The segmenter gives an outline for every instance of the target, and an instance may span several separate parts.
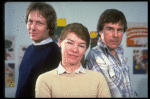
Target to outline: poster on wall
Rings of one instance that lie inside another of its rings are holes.
[[[55,43],[59,43],[58,42],[61,32],[66,25],[66,20],[67,22],[66,18],[57,18],[57,26],[55,36]]]
[[[91,49],[97,45],[98,37],[98,33],[96,31],[92,31],[90,32],[91,44]]]
[[[6,36],[5,39],[5,60],[15,60],[15,36]]]
[[[133,50],[133,74],[148,74],[148,50]]]
[[[5,88],[12,88],[16,86],[14,86],[15,84],[15,64],[13,63],[5,63]]]
[[[20,64],[23,58],[25,52],[29,45],[21,45],[20,44],[19,49],[18,53],[19,51],[18,63],[19,65],[17,66],[20,66]]]
[[[147,23],[141,22],[137,23],[139,22],[130,22],[128,23],[127,24],[127,28],[128,26],[126,37],[127,35],[127,38],[126,43],[127,47],[148,47],[148,27]]]

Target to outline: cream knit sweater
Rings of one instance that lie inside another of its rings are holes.
[[[95,97],[110,97],[110,94],[108,86],[106,81],[104,77],[101,73],[95,71],[84,69],[86,73],[85,74],[83,73],[75,74],[77,73],[68,74],[66,73],[62,74],[58,74],[58,68],[57,68],[53,70],[40,75],[37,80],[36,85],[35,93],[37,98],[42,97],[70,97],[68,98],[75,97]]]

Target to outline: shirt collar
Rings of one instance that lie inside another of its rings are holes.
[[[34,44],[35,46],[48,44],[49,43],[53,41],[51,37],[48,37],[48,38],[38,43]]]
[[[69,73],[67,70],[66,72],[66,70],[61,64],[61,63],[60,61],[58,68],[58,74]],[[82,66],[81,64],[80,66],[77,70],[76,69],[74,73],[78,73],[76,74],[81,73],[86,73],[83,67]]]
[[[108,48],[103,42],[101,39],[102,38],[99,38],[97,44],[97,46],[102,47],[104,50],[105,48],[104,53],[107,54],[108,54],[109,49]],[[121,52],[123,52],[123,47],[124,46],[120,45],[116,48],[116,51]]]

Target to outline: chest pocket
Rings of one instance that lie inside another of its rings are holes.
[[[110,68],[109,70],[108,68],[108,73],[110,78],[114,83],[118,77],[117,76],[115,73],[114,69]]]
[[[96,56],[96,61],[99,67],[103,74],[106,78],[108,82],[110,82],[115,81],[117,77],[116,76],[114,69],[115,68],[111,68],[114,66],[111,65],[110,67],[110,63],[108,66],[108,63],[106,64],[105,60],[101,58],[97,57]],[[107,62],[109,62],[108,60]]]
[[[112,63],[106,56],[101,54],[102,56],[102,58],[96,57],[96,61],[100,68],[103,74],[103,76],[104,74],[108,82],[113,83],[111,82],[118,83],[120,82],[121,83],[120,81],[123,81],[123,75],[121,73],[123,72],[122,69],[123,68],[117,68],[118,66],[117,65],[119,64]],[[125,72],[127,71],[123,71]]]

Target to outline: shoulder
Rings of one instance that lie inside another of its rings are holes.
[[[96,48],[95,47],[91,49],[88,53],[86,57],[86,61],[90,59],[91,57],[92,59],[96,50]]]
[[[100,78],[98,79],[103,78],[104,78],[103,74],[100,72],[92,70],[85,69],[85,71],[87,74],[88,75],[94,78]]]
[[[38,78],[42,79],[47,78],[49,78],[53,76],[57,75],[58,68],[55,68],[55,69],[48,71],[40,75]]]
[[[57,73],[57,67],[56,69],[49,71],[39,75],[36,81],[36,86],[37,86],[41,85],[39,86],[46,84],[46,85],[50,85],[54,82],[51,81],[54,81],[57,75],[56,71]]]
[[[59,48],[57,44],[55,42],[51,42],[47,44],[48,46],[53,47]]]
[[[32,49],[33,49],[34,45],[33,44],[29,45],[26,49],[26,51]]]
[[[51,42],[45,45],[45,46],[47,49],[56,53],[56,51],[60,51],[60,49],[56,43],[55,42]]]
[[[34,45],[32,45],[34,44],[30,45],[26,48],[23,48],[21,49],[26,51],[25,52],[24,56],[28,55],[27,56],[32,52],[33,49],[34,51]]]
[[[96,56],[94,55],[99,55],[104,52],[104,49],[103,48],[99,46],[96,46],[94,47],[89,51],[88,56],[94,56],[92,55]]]
[[[104,53],[103,49],[104,51],[104,49],[98,46],[96,46],[92,48],[89,52],[85,60],[86,61],[92,60],[96,60],[97,58],[101,58],[102,60],[102,56]]]

